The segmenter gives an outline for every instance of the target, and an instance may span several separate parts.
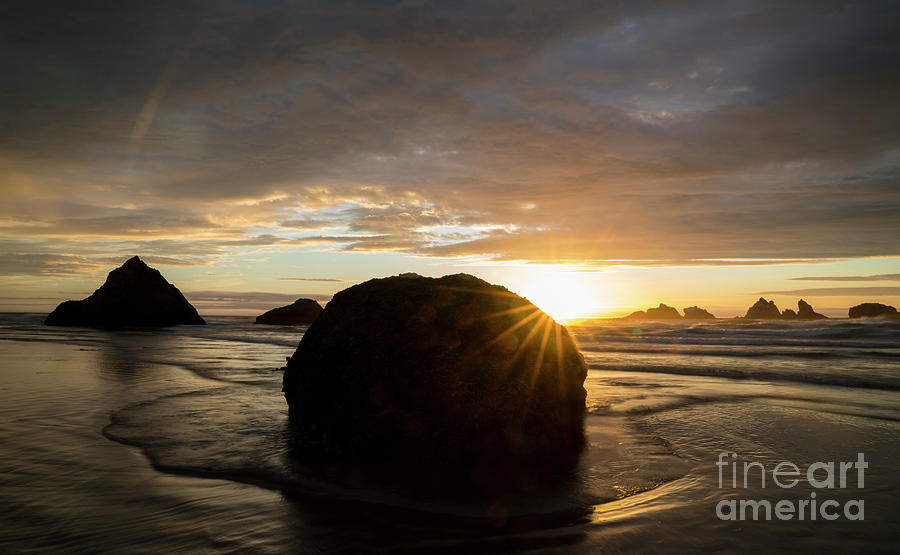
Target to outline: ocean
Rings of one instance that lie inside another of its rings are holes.
[[[481,504],[423,495],[402,476],[375,482],[359,470],[335,472],[305,467],[294,458],[279,370],[299,343],[304,327],[256,326],[248,317],[210,317],[208,326],[182,326],[152,331],[44,327],[39,314],[1,314],[0,333],[0,553],[164,553],[551,552],[755,552],[786,551],[897,552],[900,548],[900,512],[900,324],[897,320],[789,322],[725,320],[673,324],[584,321],[568,326],[588,362],[586,430],[588,445],[577,470],[557,484]]]

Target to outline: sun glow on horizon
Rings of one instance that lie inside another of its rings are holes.
[[[592,316],[607,306],[599,288],[588,283],[581,274],[574,272],[553,270],[536,273],[521,289],[520,294],[525,297],[543,311],[560,323]]]

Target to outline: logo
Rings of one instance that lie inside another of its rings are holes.
[[[817,490],[829,490],[854,488],[860,489],[864,488],[865,472],[869,465],[862,453],[857,453],[857,461],[815,462],[809,465],[803,473],[795,463],[787,461],[778,463],[769,472],[763,463],[756,461],[739,461],[736,453],[721,452],[715,464],[718,470],[718,488],[745,489],[758,482],[761,489],[770,488],[792,489],[799,483],[801,477],[805,477],[807,483]],[[843,503],[831,498],[823,499],[818,496],[816,491],[811,491],[808,498],[771,500],[765,499],[724,499],[718,502],[715,509],[717,517],[722,520],[772,520],[773,515],[777,520],[814,520],[821,519],[831,521],[842,517],[851,520],[864,520],[864,499],[852,499]]]

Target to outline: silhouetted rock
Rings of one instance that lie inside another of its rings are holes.
[[[556,467],[574,464],[583,446],[586,365],[566,329],[524,299],[503,288],[464,273],[436,278],[398,276],[371,280],[337,293],[304,335],[285,368],[283,386],[296,439],[305,453],[362,464],[389,461],[410,465],[480,467],[518,462]]]
[[[794,310],[790,309],[786,309],[782,312],[781,317],[781,319],[788,320],[794,320],[798,319],[798,315],[797,314]]]
[[[175,286],[167,282],[160,272],[147,266],[139,257],[134,256],[118,268],[109,273],[105,283],[87,298],[79,301],[64,301],[45,320],[45,325],[82,326],[111,328],[124,327],[163,327],[181,324],[202,324],[206,323]]]
[[[807,304],[802,298],[798,302],[798,307],[797,318],[804,320],[810,320],[827,319],[828,317],[814,311],[811,305]]]
[[[685,319],[695,320],[704,319],[715,319],[716,317],[712,314],[706,310],[695,306],[691,307],[687,307],[683,309]]]
[[[661,320],[682,319],[681,314],[674,308],[661,303],[655,308],[650,308],[645,311],[637,311],[625,317],[625,319],[632,320],[643,320],[654,321]]]
[[[768,301],[760,296],[758,301],[752,306],[748,310],[744,318],[751,319],[781,319],[781,313],[773,301]]]
[[[257,317],[255,321],[256,324],[285,325],[299,325],[312,323],[318,316],[322,309],[321,305],[316,301],[312,299],[301,298],[289,305],[272,309]]]
[[[895,307],[878,303],[863,303],[849,309],[849,318],[878,317],[887,317],[900,318],[900,314]]]

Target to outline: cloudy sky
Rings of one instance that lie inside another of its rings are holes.
[[[202,311],[257,311],[303,295],[326,300],[331,293],[364,279],[409,271],[432,276],[464,270],[536,297],[554,289],[584,292],[586,313],[613,313],[650,304],[707,305],[728,316],[741,312],[763,292],[787,308],[801,294],[834,315],[865,299],[900,304],[900,6],[895,2],[589,1],[329,2],[4,2],[0,10],[0,310],[48,310],[61,300],[86,296],[127,257],[137,253],[179,286]]]

